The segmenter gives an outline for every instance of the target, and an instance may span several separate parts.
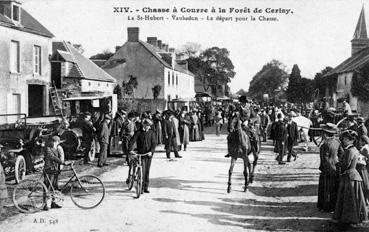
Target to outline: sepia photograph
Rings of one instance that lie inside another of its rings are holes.
[[[186,0],[0,0],[0,232],[163,232],[190,231],[199,232],[278,231],[327,232],[344,231],[367,232],[369,228],[369,41],[366,17],[369,13],[369,0]]]

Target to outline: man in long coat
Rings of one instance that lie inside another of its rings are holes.
[[[298,128],[296,122],[292,121],[292,117],[294,117],[295,116],[293,112],[291,111],[288,116],[287,119],[287,136],[286,151],[288,152],[287,161],[288,162],[290,162],[292,155],[296,160],[297,155],[293,149],[294,145],[297,145],[298,135]]]
[[[286,139],[287,134],[287,130],[282,118],[282,114],[278,114],[277,117],[278,122],[275,122],[275,125],[273,129],[273,134],[275,142],[274,152],[278,154],[277,158],[275,159],[277,160],[279,164],[285,164],[285,162],[283,162],[284,150],[284,142]]]
[[[111,116],[109,115],[105,115],[105,118],[100,127],[99,134],[100,150],[100,154],[98,160],[98,167],[102,167],[108,164],[106,164],[108,149],[110,137],[110,128]]]
[[[169,160],[170,156],[170,152],[173,151],[175,155],[176,158],[181,158],[183,157],[179,155],[178,150],[178,145],[177,140],[179,140],[179,137],[177,139],[177,134],[179,135],[179,133],[177,133],[176,134],[176,125],[174,121],[173,122],[174,114],[172,111],[168,111],[167,114],[168,115],[165,123],[164,124],[164,129],[165,145],[166,155]]]

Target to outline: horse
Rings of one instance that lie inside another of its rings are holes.
[[[249,184],[253,182],[254,173],[255,167],[257,163],[258,157],[258,152],[260,151],[260,147],[258,144],[258,140],[254,141],[251,141],[249,136],[247,130],[251,130],[247,128],[242,128],[240,118],[236,116],[232,122],[233,125],[237,125],[236,127],[232,126],[229,134],[227,138],[228,146],[228,153],[231,158],[231,162],[229,170],[227,193],[231,193],[231,179],[235,163],[239,157],[240,158],[243,159],[244,167],[244,172],[243,172],[245,180],[244,192],[246,192]],[[254,161],[252,166],[250,162],[249,156],[252,152],[254,156]]]

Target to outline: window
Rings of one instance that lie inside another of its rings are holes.
[[[347,76],[345,76],[344,83],[345,81],[345,87],[347,84]]]
[[[41,47],[35,45],[34,48],[34,73],[37,74],[41,75]]]
[[[174,81],[174,72],[172,72],[172,84],[173,86],[175,82]]]
[[[10,52],[10,71],[14,73],[20,73],[20,49],[19,42],[17,41],[11,41]]]
[[[109,87],[109,84],[107,82],[106,86]]]
[[[98,83],[98,86],[100,86],[100,83]]]
[[[15,21],[19,22],[20,20],[20,10],[19,6],[15,5],[14,4],[12,8],[13,10],[12,19]]]
[[[176,74],[176,84],[178,87],[178,74]]]
[[[170,87],[170,72],[168,72],[168,84]]]
[[[88,86],[91,86],[91,82],[88,82]]]
[[[168,101],[171,101],[171,97],[172,96],[168,95],[167,96]]]

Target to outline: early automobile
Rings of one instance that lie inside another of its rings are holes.
[[[58,120],[50,123],[46,123],[36,124],[27,122],[27,118],[25,114],[1,114],[0,116],[2,124],[0,126],[0,161],[4,169],[5,175],[7,180],[14,179],[17,183],[25,178],[26,173],[34,171],[43,167],[43,153],[42,151],[45,139],[55,132],[56,128],[58,125]],[[13,123],[3,123],[9,121],[16,121]]]

